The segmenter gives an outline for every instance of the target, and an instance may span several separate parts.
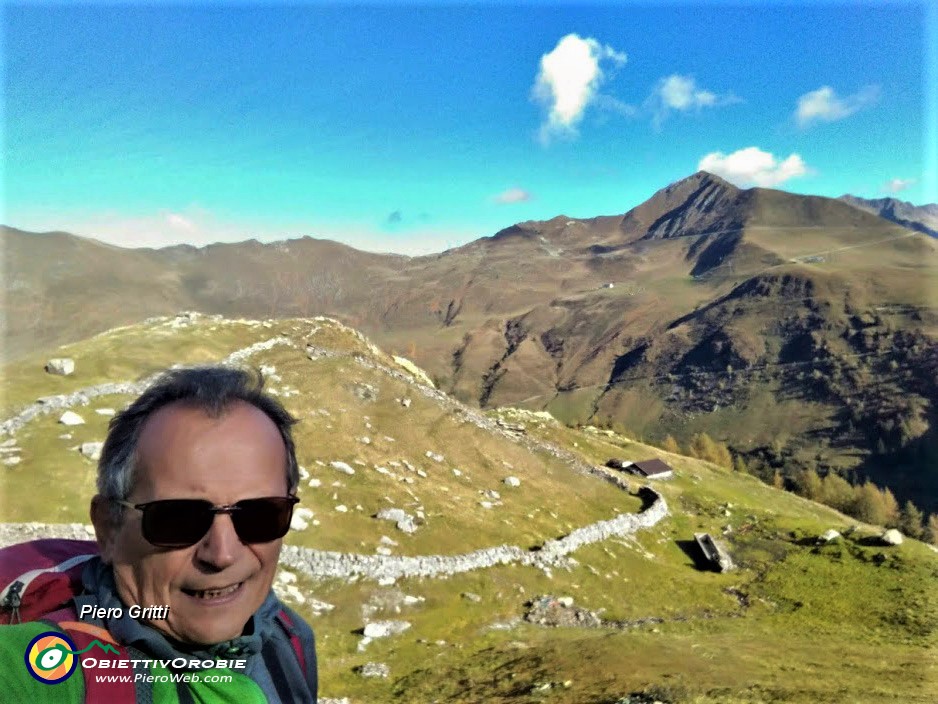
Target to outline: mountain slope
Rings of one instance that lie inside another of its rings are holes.
[[[85,520],[94,485],[94,463],[79,452],[81,443],[102,440],[108,418],[95,410],[120,408],[137,392],[104,384],[141,382],[171,363],[231,362],[254,365],[299,421],[295,433],[303,472],[299,506],[312,512],[289,533],[276,590],[317,629],[321,695],[363,702],[489,702],[577,704],[658,700],[677,704],[740,704],[758,701],[863,703],[891,699],[926,704],[938,695],[933,678],[938,602],[933,586],[938,555],[916,540],[890,547],[879,544],[880,527],[857,524],[834,511],[699,460],[664,452],[610,431],[562,426],[547,415],[509,409],[481,413],[432,388],[357,332],[326,318],[242,320],[183,314],[116,329],[50,352],[76,359],[75,375],[57,378],[42,371],[45,355],[34,354],[3,369],[8,391],[0,418],[3,454],[21,458],[0,472],[0,520],[0,542],[10,536],[83,535],[81,527],[61,524]],[[633,460],[661,458],[677,470],[673,479],[655,484],[627,476],[600,466],[611,457]],[[726,546],[738,568],[724,575],[705,569],[692,540],[696,532],[709,532]],[[364,624],[405,622],[404,631],[368,642],[360,636]],[[413,532],[377,515],[384,508],[396,508],[413,518]],[[67,428],[55,421],[66,406],[84,417],[86,424]],[[367,662],[386,665],[388,677],[362,677]],[[823,545],[817,537],[832,527],[845,536]],[[386,576],[394,565],[407,565],[411,575]],[[617,530],[634,517],[648,516],[632,530]],[[551,561],[573,538],[582,544]],[[39,396],[47,412],[27,413]],[[651,485],[660,499],[640,491]]]
[[[0,231],[6,253],[6,358],[181,308],[238,316],[334,315],[366,331],[388,349],[414,359],[459,400],[485,407],[510,404],[549,410],[567,423],[613,423],[654,440],[671,433],[684,443],[696,432],[709,432],[770,473],[807,467],[844,473],[856,482],[869,477],[938,512],[938,472],[934,468],[936,413],[931,375],[938,331],[933,291],[938,290],[937,241],[840,201],[758,188],[743,190],[702,171],[665,188],[623,215],[524,222],[443,254],[412,258],[364,253],[333,243],[307,238],[272,244],[247,243],[154,250],[124,250],[69,236]]]
[[[852,206],[877,215],[887,220],[903,226],[929,235],[933,237],[938,237],[938,204],[932,204],[921,206],[915,206],[910,203],[893,198],[865,199],[849,195],[843,195],[840,199]]]

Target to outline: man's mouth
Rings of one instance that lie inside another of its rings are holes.
[[[211,589],[199,590],[183,588],[182,591],[188,595],[201,600],[209,601],[224,598],[233,594],[244,584],[240,582],[226,587]]]

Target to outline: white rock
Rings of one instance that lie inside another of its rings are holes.
[[[381,586],[391,586],[395,584],[396,580],[392,577],[387,577],[379,579],[378,584]]]
[[[500,493],[494,490],[489,489],[482,492],[485,497],[494,500],[500,499]]]
[[[403,633],[411,627],[411,623],[404,621],[376,621],[365,624],[364,631],[364,637],[372,639],[386,637]]]
[[[276,581],[282,584],[291,584],[296,582],[297,578],[295,574],[291,572],[281,569],[278,573],[276,577]]]
[[[375,550],[376,553],[383,556],[388,556],[392,555],[392,549],[385,547],[377,547]]]
[[[311,509],[304,507],[295,509],[291,521],[291,528],[295,530],[302,530],[308,527],[309,523],[315,514]]]
[[[289,596],[295,601],[300,604],[305,603],[306,600],[304,596],[297,587],[291,584],[286,587],[286,591]]]
[[[479,504],[482,508],[488,509],[492,509],[493,508],[493,504],[491,502],[487,501],[480,501]]]
[[[362,677],[371,678],[388,678],[390,674],[390,669],[387,664],[382,663],[368,662],[358,668],[358,672]]]
[[[310,476],[308,470],[303,466],[299,466],[299,475],[301,480],[306,481]]]
[[[21,462],[21,457],[16,456],[10,457],[4,459],[2,464],[9,466],[13,466]]]
[[[319,600],[313,598],[309,598],[308,601],[310,607],[314,612],[318,614],[322,612],[326,612],[331,611],[335,609],[335,605]]]
[[[371,444],[371,440],[368,436],[364,436],[358,439],[363,444],[367,444],[365,445]]]
[[[507,476],[503,481],[504,484],[510,487],[517,487],[521,485],[520,479],[514,476]]]
[[[100,460],[104,442],[87,442],[81,444],[80,453],[84,456],[94,461]]]
[[[400,400],[402,401],[400,402],[403,407],[408,408],[411,406],[412,400],[409,398],[405,398]]]
[[[456,468],[453,468],[452,471],[453,475],[457,477],[462,476],[462,471]]]
[[[426,472],[420,469],[416,469],[418,470],[416,471],[418,475],[419,476],[423,478],[427,478],[428,476]]]
[[[398,546],[398,543],[389,537],[384,535],[382,535],[379,541],[382,545],[393,546]]]
[[[896,529],[889,529],[882,534],[880,538],[883,543],[887,545],[896,546],[902,544],[904,540],[903,535]]]
[[[10,448],[16,445],[16,438],[10,438],[0,443],[0,448]]]
[[[355,475],[355,470],[350,465],[344,462],[340,461],[333,461],[329,463],[333,468],[345,474],[350,475]]]
[[[71,440],[73,436],[72,435],[71,433],[66,433],[58,436],[59,439],[67,440]]]
[[[344,504],[340,504],[340,505],[335,506],[335,510],[338,512],[342,513],[346,513],[348,512],[348,508]]]
[[[65,376],[72,374],[75,368],[75,363],[73,359],[69,358],[55,358],[49,360],[45,366],[45,371],[51,374]]]
[[[428,450],[425,454],[426,457],[432,459],[437,462],[444,462],[444,456],[433,452]]]
[[[65,411],[60,418],[58,422],[65,425],[70,426],[80,425],[85,423],[84,419],[77,414],[71,411]]]
[[[841,538],[841,534],[837,531],[833,529],[829,529],[823,534],[818,538],[818,542],[828,543]]]
[[[425,597],[419,596],[404,595],[403,602],[406,605],[415,605],[421,603],[425,601]]]
[[[317,478],[311,478],[308,483],[308,486],[313,488],[317,488],[321,486],[322,484],[321,480]]]
[[[113,416],[117,413],[114,409],[110,408],[99,408],[95,409],[95,413],[104,416]]]

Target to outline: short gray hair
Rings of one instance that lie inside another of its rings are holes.
[[[129,406],[111,419],[98,466],[97,489],[101,496],[114,500],[126,500],[133,490],[135,479],[138,442],[145,423],[156,411],[170,404],[180,402],[203,411],[212,418],[221,417],[237,401],[249,403],[265,413],[277,427],[286,448],[287,464],[285,469],[289,493],[293,494],[299,485],[299,470],[291,427],[298,422],[277,400],[263,391],[264,379],[260,370],[218,366],[199,366],[172,369],[162,373],[149,388]],[[115,523],[119,523],[122,513],[121,506],[111,501],[110,517]]]

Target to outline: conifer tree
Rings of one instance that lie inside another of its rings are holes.
[[[661,449],[671,453],[677,454],[681,454],[681,449],[678,443],[673,436],[669,434],[664,440],[661,445]]]
[[[913,538],[921,538],[923,534],[923,528],[922,524],[923,518],[923,514],[910,499],[904,505],[901,512],[899,520],[899,529],[906,535]]]

